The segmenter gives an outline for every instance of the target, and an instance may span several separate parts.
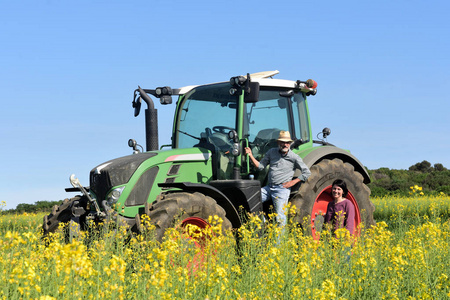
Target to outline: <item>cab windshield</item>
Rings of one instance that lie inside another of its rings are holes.
[[[237,102],[237,97],[229,94],[230,84],[226,82],[197,87],[190,91],[182,100],[178,113],[177,127],[175,143],[176,148],[204,147],[213,151],[225,153],[230,150],[232,143],[228,137],[229,130],[236,130]],[[261,87],[258,102],[244,104],[244,111],[239,113],[243,119],[243,130],[241,138],[247,140],[255,155],[261,158],[271,147],[275,147],[280,130],[286,130],[290,132],[293,139],[301,139],[305,142],[310,141],[309,130],[309,125],[306,101],[303,93],[296,91],[289,94],[286,89]]]
[[[206,143],[214,145],[219,150],[224,151],[228,151],[230,147],[230,142],[228,138],[228,131],[236,129],[236,112],[237,108],[236,101],[237,97],[229,94],[230,85],[227,81],[226,83],[214,84],[195,88],[188,93],[183,99],[179,109],[177,122],[178,126],[175,143],[177,148],[189,148],[199,146]]]

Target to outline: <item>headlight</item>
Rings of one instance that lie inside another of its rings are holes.
[[[113,189],[109,194],[108,192],[107,198],[107,202],[109,206],[111,206],[117,202],[121,195],[125,187],[126,186],[124,186]]]

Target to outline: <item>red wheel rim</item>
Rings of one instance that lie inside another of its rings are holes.
[[[320,238],[319,232],[321,231],[321,227],[323,224],[324,217],[326,213],[328,203],[334,200],[331,194],[332,185],[330,185],[321,191],[315,200],[312,211],[311,216],[311,226],[313,238],[317,240]],[[354,232],[350,233],[358,236],[360,234],[358,225],[361,223],[360,211],[357,203],[353,195],[349,191],[346,198],[352,202],[355,208],[355,225]]]
[[[188,238],[194,242],[195,246],[202,250],[196,254],[186,267],[192,270],[194,276],[196,272],[202,268],[206,260],[205,254],[203,251],[207,240],[212,237],[203,235],[201,238],[196,238],[189,236]],[[188,217],[181,222],[181,228],[185,228],[188,224],[196,226],[201,230],[211,226],[207,221],[201,218],[197,217]]]
[[[189,225],[193,225],[199,228],[199,230],[202,230],[208,227],[210,227],[210,224],[205,220],[201,218],[197,217],[188,217],[182,221],[180,225],[183,229],[187,227]],[[206,236],[202,236],[201,238],[197,238],[189,236],[189,239],[193,240],[193,241],[197,247],[203,247],[205,242],[208,237]]]
[[[197,217],[189,217],[185,219],[184,219],[181,224],[182,227],[186,227],[188,225],[186,224],[191,224],[203,229],[210,226],[208,222],[201,218]]]

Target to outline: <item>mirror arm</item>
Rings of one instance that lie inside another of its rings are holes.
[[[154,104],[152,100],[144,90],[139,86],[138,87],[138,91],[139,89],[140,96],[147,104],[149,109],[153,110],[154,108]]]

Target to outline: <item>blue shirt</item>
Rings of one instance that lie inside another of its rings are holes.
[[[279,148],[272,148],[266,153],[264,157],[259,163],[258,169],[263,170],[269,164],[269,170],[268,185],[278,185],[292,180],[294,173],[296,169],[301,169],[301,175],[299,176],[299,180],[306,181],[311,174],[310,170],[299,156],[290,150],[284,155],[280,154]]]

